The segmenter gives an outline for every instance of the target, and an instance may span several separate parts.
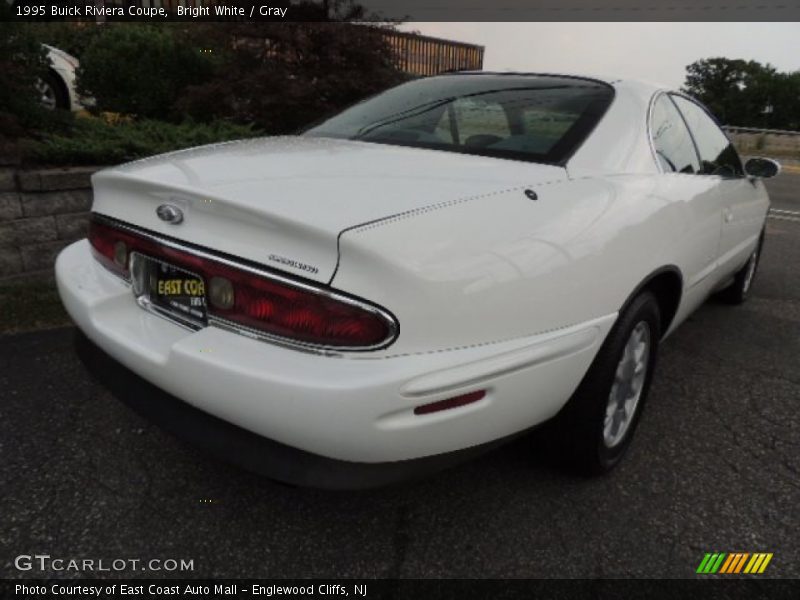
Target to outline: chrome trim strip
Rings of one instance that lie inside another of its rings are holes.
[[[396,318],[387,310],[368,302],[322,286],[317,286],[250,265],[231,260],[200,248],[155,234],[146,230],[98,213],[92,213],[92,218],[111,227],[132,233],[153,242],[277,282],[356,307],[379,317],[388,325],[389,335],[379,343],[369,346],[336,346],[310,343],[251,329],[215,316],[208,313],[208,324],[249,337],[295,349],[331,355],[342,353],[375,351],[387,348],[396,340],[399,334],[399,324]],[[147,310],[179,324],[179,321],[164,314],[164,310]]]
[[[658,157],[653,137],[652,122],[653,113],[656,103],[666,92],[660,90],[653,95],[650,100],[647,111],[647,125],[646,129],[647,131],[648,145],[650,149],[652,157],[660,174],[666,173]]]
[[[146,311],[166,319],[178,325],[183,328],[193,332],[203,329],[205,327],[196,322],[181,318],[179,314],[168,310],[155,304],[146,296],[135,297],[135,299],[138,305]]]

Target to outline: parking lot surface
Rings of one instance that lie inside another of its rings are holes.
[[[770,184],[775,212],[768,222],[765,250],[751,300],[737,308],[711,300],[665,342],[650,399],[630,454],[615,472],[603,478],[583,479],[560,472],[528,437],[424,481],[359,493],[327,492],[287,487],[221,463],[170,437],[129,410],[88,378],[73,352],[71,327],[0,338],[0,577],[42,576],[13,568],[15,555],[41,553],[67,558],[168,558],[193,560],[194,571],[174,575],[208,577],[692,577],[705,552],[774,552],[765,577],[800,577],[800,238],[800,175],[786,173]],[[124,571],[117,575],[160,577],[169,573]]]

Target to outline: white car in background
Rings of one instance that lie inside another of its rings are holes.
[[[79,65],[78,59],[71,55],[57,48],[48,45],[44,45],[47,51],[47,56],[51,66],[46,75],[37,82],[37,88],[41,96],[41,104],[51,110],[60,109],[74,111],[82,110],[83,105],[76,89],[76,71]]]
[[[714,291],[737,303],[747,298],[757,268],[769,201],[761,178],[776,175],[780,166],[764,158],[743,162],[707,110],[687,96],[640,82],[548,75],[461,73],[408,82],[357,105],[299,135],[232,142],[167,154],[104,170],[93,177],[94,205],[89,238],[67,247],[56,260],[60,297],[83,334],[80,346],[85,363],[131,404],[179,434],[247,466],[288,482],[332,487],[358,487],[397,480],[420,468],[434,468],[545,423],[556,432],[554,450],[585,472],[602,473],[616,466],[630,443],[651,384],[660,342]]]

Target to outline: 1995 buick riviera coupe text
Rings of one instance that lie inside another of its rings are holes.
[[[390,482],[423,467],[430,469],[545,422],[558,433],[554,450],[587,473],[611,470],[628,447],[648,393],[660,342],[714,291],[740,303],[749,293],[758,262],[769,201],[761,178],[776,175],[780,166],[764,158],[743,162],[709,113],[692,99],[644,83],[563,76],[483,73],[446,75],[406,83],[351,108],[300,135],[227,143],[172,153],[101,171],[92,178],[95,195],[89,237],[66,248],[57,259],[57,279],[62,301],[84,335],[78,341],[84,361],[133,406],[177,433],[247,466],[291,482],[343,488]]]

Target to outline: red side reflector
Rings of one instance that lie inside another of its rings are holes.
[[[476,402],[484,398],[486,394],[486,390],[481,390],[472,392],[459,396],[419,406],[414,409],[414,414],[421,415],[450,409]]]

